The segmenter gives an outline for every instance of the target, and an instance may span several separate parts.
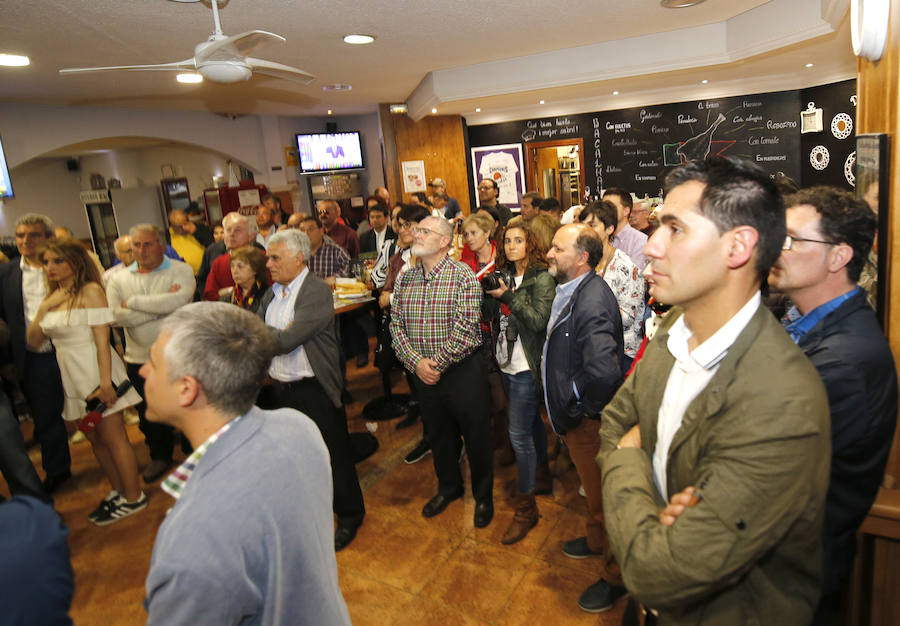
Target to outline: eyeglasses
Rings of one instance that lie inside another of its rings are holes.
[[[409,229],[413,229],[415,225],[411,223],[398,220],[398,229],[400,230]]]
[[[413,227],[412,230],[413,234],[416,235],[426,236],[430,234],[440,235],[440,233],[430,229],[418,227]]]
[[[802,242],[819,243],[827,245],[839,245],[835,242],[798,237],[794,237],[790,235],[787,235],[783,244],[782,249],[786,251],[792,250],[794,242]]]

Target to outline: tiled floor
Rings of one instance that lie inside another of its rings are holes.
[[[358,465],[368,513],[355,541],[337,556],[341,585],[354,625],[480,624],[620,624],[624,600],[607,613],[592,616],[577,608],[577,596],[603,573],[600,560],[571,560],[561,553],[562,541],[584,533],[584,499],[577,495],[578,480],[573,469],[555,479],[554,496],[538,496],[541,521],[522,542],[506,547],[499,542],[514,512],[502,494],[504,483],[515,476],[514,467],[497,467],[495,479],[495,519],[487,529],[473,528],[474,503],[469,495],[451,504],[443,514],[426,521],[419,511],[437,489],[430,455],[415,465],[405,465],[403,458],[421,436],[421,425],[397,432],[393,422],[381,422],[375,433],[381,447],[373,456]],[[57,493],[57,509],[71,530],[70,543],[77,587],[71,613],[76,625],[141,624],[146,618],[141,606],[143,587],[156,531],[172,501],[155,484],[147,490],[151,505],[142,513],[102,529],[86,521],[86,515],[108,490],[86,442],[73,446],[73,478]],[[360,414],[365,402],[380,395],[380,376],[372,366],[357,371],[352,360],[348,362],[349,388],[357,401],[348,407],[351,431],[366,430]],[[137,427],[128,427],[141,465],[147,462],[147,452]],[[397,372],[395,391],[405,391],[405,382]],[[0,480],[0,493],[7,495],[4,483]]]

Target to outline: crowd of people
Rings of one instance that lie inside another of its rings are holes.
[[[647,624],[830,623],[839,617],[856,550],[856,534],[880,487],[897,420],[898,390],[893,357],[858,281],[870,258],[877,223],[871,208],[847,192],[820,186],[783,195],[782,184],[751,163],[717,157],[679,167],[667,177],[664,203],[652,214],[625,189],[608,188],[601,198],[563,213],[558,201],[527,192],[518,215],[498,202],[499,188],[491,178],[478,183],[479,208],[466,216],[441,179],[432,180],[433,195],[394,205],[383,186],[365,200],[367,220],[358,226],[335,200],[318,200],[314,215],[284,214],[277,196],[266,196],[253,217],[233,212],[211,229],[189,211],[172,211],[167,232],[151,224],[137,224],[114,245],[119,264],[103,271],[85,247],[36,213],[21,217],[15,228],[20,258],[0,265],[0,334],[7,362],[14,363],[41,448],[43,483],[30,462],[7,396],[0,394],[0,468],[14,498],[0,505],[0,528],[44,528],[45,541],[17,547],[51,552],[61,563],[55,603],[30,608],[36,616],[63,609],[72,586],[64,526],[38,513],[71,475],[68,435],[83,430],[111,489],[88,518],[99,526],[116,522],[148,506],[142,486],[163,478],[162,489],[177,501],[159,530],[147,582],[148,624],[225,623],[250,615],[255,623],[349,624],[338,581],[335,553],[351,545],[367,515],[346,417],[346,359],[369,364],[366,316],[374,320],[377,368],[403,367],[412,397],[398,429],[423,421],[423,437],[405,457],[410,464],[432,455],[437,489],[420,511],[425,519],[440,515],[465,489],[461,463],[468,463],[476,529],[494,520],[494,465],[515,463],[517,478],[503,491],[514,514],[500,541],[515,544],[540,523],[540,498],[554,492],[549,452],[569,455],[586,501],[585,533],[561,543],[566,557],[603,559],[603,577],[581,592],[577,604],[587,612],[605,612],[624,596],[645,608]],[[331,288],[360,260],[370,260],[374,307],[336,322]],[[123,423],[123,410],[134,406],[152,460],[140,472]],[[775,291],[785,315],[776,317],[766,305]],[[178,441],[187,458],[170,474]]]

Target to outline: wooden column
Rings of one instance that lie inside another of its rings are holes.
[[[393,201],[409,201],[410,195],[403,192],[400,162],[424,160],[427,181],[439,176],[447,182],[447,194],[457,199],[464,214],[468,214],[470,210],[469,195],[469,185],[466,163],[465,142],[462,119],[459,115],[429,116],[417,122],[404,115],[391,115],[386,105],[381,105],[380,113],[385,150],[385,171]],[[388,148],[389,144],[394,149],[392,155]],[[427,188],[426,193],[431,194],[431,190]]]
[[[858,66],[858,82],[857,133],[886,133],[889,138],[889,189],[879,191],[890,196],[887,220],[887,246],[878,253],[888,255],[887,276],[879,276],[879,283],[886,287],[886,324],[885,328],[896,363],[900,363],[900,289],[892,279],[894,266],[900,271],[900,246],[894,245],[900,235],[900,221],[896,215],[900,202],[900,121],[898,105],[900,94],[900,0],[891,0],[889,32],[884,54],[876,63],[860,58]],[[883,530],[897,512],[896,497],[900,481],[900,438],[896,434],[886,472],[885,486],[863,527],[863,570],[857,582],[865,589],[853,615],[853,623],[893,626],[900,623],[900,596],[897,592],[900,579],[900,543],[897,536]]]

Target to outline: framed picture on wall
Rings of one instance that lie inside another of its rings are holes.
[[[522,145],[518,143],[500,145],[476,147],[471,149],[474,185],[476,190],[482,180],[493,179],[499,187],[499,195],[498,202],[508,207],[517,209],[521,207],[521,198],[525,189],[525,169],[523,159]]]
[[[876,214],[878,221],[878,228],[873,250],[860,278],[860,285],[867,290],[871,302],[874,292],[875,309],[880,322],[884,328],[886,311],[885,304],[886,291],[882,278],[887,277],[887,246],[889,203],[889,191],[888,136],[884,134],[861,134],[856,136],[856,195],[867,203]]]
[[[417,161],[405,161],[401,162],[401,166],[403,181],[404,193],[425,192],[427,188],[425,169],[425,165],[423,160]]]

